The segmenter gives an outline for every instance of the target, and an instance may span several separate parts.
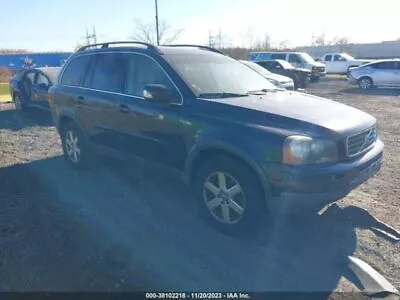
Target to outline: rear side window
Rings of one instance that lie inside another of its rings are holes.
[[[346,61],[346,59],[340,55],[335,55],[334,57],[334,61]]]
[[[124,89],[125,68],[124,57],[122,54],[113,53],[111,54],[101,54],[95,56],[95,64],[93,70],[90,87],[94,89],[106,91],[122,93]]]
[[[332,55],[326,55],[325,57],[325,61],[331,61],[332,59]]]
[[[81,56],[73,58],[68,65],[67,65],[65,70],[61,79],[61,84],[71,86],[80,86],[80,85],[88,67],[90,62],[90,56],[88,55],[83,55],[85,56]]]
[[[391,61],[386,61],[384,62],[376,63],[372,65],[371,66],[376,69],[389,70],[396,69],[396,67],[395,62]]]
[[[174,89],[174,87],[170,80],[158,64],[150,58],[146,56],[135,54],[131,54],[133,55],[129,55],[128,62],[128,67],[126,81],[126,93],[134,96],[143,97],[143,91],[146,85],[151,84],[161,84],[171,89]]]
[[[292,63],[301,63],[301,61],[297,54],[290,54],[289,57],[289,62]]]
[[[271,55],[271,59],[279,59],[286,60],[286,54],[284,53],[276,53]]]

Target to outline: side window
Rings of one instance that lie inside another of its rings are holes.
[[[124,91],[125,67],[124,58],[123,54],[111,53],[109,54],[101,54],[95,56],[95,64],[93,70],[91,83],[89,86],[94,89],[121,93]]]
[[[334,61],[346,61],[346,59],[340,55],[334,55]]]
[[[372,65],[371,66],[375,69],[388,70],[395,69],[396,67],[394,62],[390,61],[383,61],[385,62],[376,63]]]
[[[129,55],[128,61],[128,65],[126,85],[126,93],[134,96],[143,97],[143,91],[146,85],[151,84],[161,84],[171,89],[175,89],[174,88],[173,84],[158,64],[149,57],[137,54]]]
[[[271,59],[279,59],[286,60],[286,54],[284,53],[276,53],[271,55]]]
[[[32,71],[31,71],[27,73],[26,74],[24,79],[27,81],[30,81],[31,84],[33,84],[35,79],[36,72]]]
[[[301,61],[297,54],[290,54],[289,57],[289,62],[292,63],[301,63]]]
[[[270,65],[266,62],[257,62],[257,64],[265,68],[268,68],[269,66]]]
[[[80,84],[85,74],[90,62],[92,56],[86,55],[83,56],[81,56],[73,58],[66,67],[61,79],[61,84],[67,85],[70,86],[80,86]]]
[[[277,62],[275,62],[273,66],[274,69],[282,69],[282,66]]]
[[[332,59],[332,55],[326,55],[324,61],[331,61]]]
[[[36,78],[36,84],[44,84],[49,87],[50,83],[48,79],[46,76],[40,73],[39,72]]]

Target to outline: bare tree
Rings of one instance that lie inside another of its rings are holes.
[[[132,37],[135,40],[152,44],[156,44],[157,40],[155,24],[153,23],[145,23],[139,19],[135,19],[135,30]],[[177,40],[183,31],[183,29],[175,29],[167,22],[164,20],[159,23],[159,30],[160,44],[168,44],[172,43]]]
[[[312,38],[312,46],[325,46],[327,44],[326,41],[325,37],[325,33],[320,34],[322,35],[314,36]]]
[[[271,39],[269,35],[267,34],[265,34],[264,37],[259,40],[255,42],[254,48],[256,48],[258,50],[270,50],[272,48],[271,45]]]
[[[289,41],[287,40],[283,40],[279,42],[278,47],[279,50],[288,50],[290,48],[289,45]]]

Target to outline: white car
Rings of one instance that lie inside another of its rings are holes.
[[[275,85],[279,87],[284,88],[288,90],[294,90],[294,81],[290,78],[282,75],[276,74],[273,73],[264,68],[256,63],[244,60],[240,60],[240,62],[244,64],[260,74],[264,77],[270,81]]]
[[[326,72],[330,74],[347,74],[351,68],[356,67],[371,62],[371,60],[357,59],[345,53],[327,53],[322,57],[321,61],[325,64],[326,68]]]
[[[400,87],[400,59],[388,59],[386,60],[380,60],[351,69],[349,73],[348,80],[351,84],[357,84],[361,89],[366,90],[370,89],[373,87]]]

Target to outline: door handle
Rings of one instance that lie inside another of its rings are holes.
[[[125,113],[126,114],[131,112],[130,108],[126,105],[123,104],[119,106],[119,109],[121,113]]]
[[[77,102],[78,104],[82,104],[84,100],[84,97],[82,96],[78,96],[77,98]]]

